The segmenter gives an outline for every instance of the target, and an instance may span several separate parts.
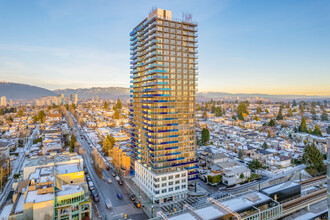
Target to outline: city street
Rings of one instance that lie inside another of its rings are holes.
[[[14,180],[13,176],[20,171],[24,163],[26,157],[25,152],[29,151],[32,145],[33,145],[33,141],[38,133],[39,131],[39,125],[37,125],[25,144],[24,147],[23,151],[21,151],[19,155],[16,159],[16,162],[13,168],[6,184],[3,189],[1,194],[0,195],[0,207],[4,204],[11,190],[12,185],[14,181]]]
[[[81,138],[81,135],[85,135],[84,132],[79,129],[75,118],[73,128],[78,141],[81,145],[86,150],[86,154],[84,156],[85,165],[88,171],[88,175],[92,180],[96,190],[100,198],[99,202],[96,202],[96,206],[99,213],[99,217],[102,219],[124,219],[124,214],[127,214],[127,219],[142,219],[147,219],[147,216],[143,213],[141,209],[135,207],[132,201],[128,198],[129,190],[125,182],[121,187],[117,182],[111,175],[112,170],[106,170],[103,172],[104,180],[101,180],[94,171],[91,155],[92,147],[88,144],[86,140]],[[112,210],[106,209],[105,202],[106,198],[110,198],[113,208]],[[122,193],[123,199],[117,199],[117,193]],[[112,181],[111,185],[106,181],[109,177]]]

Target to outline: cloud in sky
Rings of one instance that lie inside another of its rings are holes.
[[[133,27],[146,17],[152,6],[172,10],[174,17],[180,18],[183,11],[191,13],[199,25],[198,53],[199,73],[198,77],[199,91],[215,91],[239,93],[304,94],[330,95],[330,39],[330,1],[311,1],[305,0],[288,2],[284,0],[274,1],[251,1],[209,0],[205,1],[193,0],[179,0],[157,1],[152,0],[130,1],[105,1],[101,0],[73,1],[59,0],[55,2],[46,0],[33,0],[19,4],[9,1],[0,1],[0,27],[0,80],[31,84],[52,89],[72,87],[73,88],[99,86],[121,86],[128,87],[130,79],[129,33]]]

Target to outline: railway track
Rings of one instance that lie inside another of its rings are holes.
[[[323,200],[327,198],[327,188],[323,188],[325,189],[322,189],[307,195],[287,202],[282,204],[283,209],[283,213],[282,217],[289,215],[297,211],[310,205],[314,204]]]
[[[322,181],[326,181],[326,175],[321,175],[323,176],[316,177],[302,181],[301,182],[300,181],[301,187],[308,186],[313,184],[322,183]]]

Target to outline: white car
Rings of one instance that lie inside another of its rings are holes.
[[[109,177],[109,179],[107,179],[107,181],[110,185],[112,182],[112,181]]]

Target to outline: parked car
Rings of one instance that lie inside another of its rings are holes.
[[[112,182],[112,181],[109,177],[109,179],[107,179],[107,181],[110,185]]]
[[[132,194],[133,195],[129,195],[129,197],[131,201],[135,201],[136,200],[136,196]]]
[[[118,176],[117,176],[114,178],[118,181],[120,181],[120,177]]]
[[[120,179],[118,182],[119,185],[123,185],[123,183]]]
[[[114,171],[112,174],[113,177],[116,177],[116,173]]]
[[[118,200],[119,199],[123,199],[122,194],[121,193],[117,193]]]
[[[95,202],[98,202],[99,201],[99,197],[97,193],[95,193],[94,195],[93,193],[93,198]]]
[[[94,190],[94,185],[92,181],[89,181],[88,185],[90,190]]]

